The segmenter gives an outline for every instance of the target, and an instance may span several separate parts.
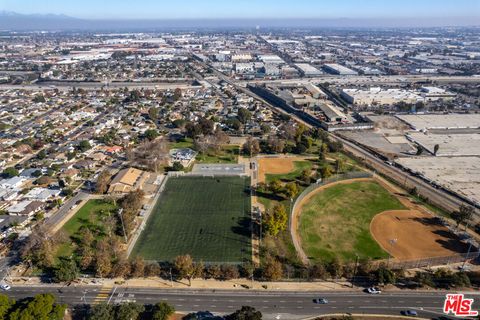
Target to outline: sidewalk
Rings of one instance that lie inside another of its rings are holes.
[[[340,291],[359,291],[364,288],[357,287],[351,288],[351,283],[346,281],[332,282],[325,281],[317,282],[265,282],[253,281],[246,279],[239,279],[224,281],[215,280],[211,279],[207,280],[199,279],[192,280],[192,285],[188,287],[188,280],[176,281],[171,281],[156,277],[150,277],[148,278],[137,278],[125,280],[120,278],[114,279],[102,279],[86,278],[80,279],[72,283],[71,286],[84,285],[130,287],[165,289],[182,289],[215,290],[231,290],[246,291],[255,290],[268,292],[283,291],[302,291],[306,292],[313,291],[326,291],[331,290]],[[10,277],[9,282],[13,286],[17,285],[26,286],[53,285],[47,284],[41,282],[39,277]],[[62,287],[65,284],[57,284]]]

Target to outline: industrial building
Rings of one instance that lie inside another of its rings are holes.
[[[342,89],[341,95],[346,101],[353,104],[362,105],[385,105],[394,104],[399,102],[412,103],[412,104],[423,100],[422,96],[413,91],[408,90],[396,89],[384,89],[377,87],[368,90],[354,89]]]
[[[321,71],[314,67],[309,64],[305,63],[298,63],[294,65],[300,69],[304,76],[309,77],[319,76],[319,75],[323,74]]]
[[[325,64],[324,63],[323,68],[327,73],[339,75],[357,75],[359,74],[355,71],[344,66],[337,64]]]

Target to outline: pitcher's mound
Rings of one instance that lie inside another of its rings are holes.
[[[370,228],[372,234],[374,238],[381,246],[385,250],[398,260],[411,260],[430,257],[436,257],[447,256],[459,253],[464,253],[468,250],[467,245],[463,243],[434,217],[428,214],[420,212],[416,210],[394,210],[380,213],[373,218]]]

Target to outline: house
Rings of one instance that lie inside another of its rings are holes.
[[[24,181],[28,180],[27,179],[23,177],[18,176],[7,179],[1,180],[0,183],[0,187],[4,188],[13,189],[20,188]]]
[[[96,162],[92,160],[81,160],[72,165],[74,166],[73,167],[80,170],[84,169],[89,170],[94,168],[96,164]]]
[[[123,150],[124,149],[120,146],[113,146],[106,148],[105,152],[108,154],[113,155],[113,154],[117,154]]]
[[[33,200],[36,200],[40,201],[45,202],[49,199],[52,198],[59,196],[61,192],[61,190],[57,189],[50,189],[44,188],[38,187],[40,188],[34,188],[29,191],[25,196],[25,198]]]
[[[44,205],[44,203],[40,201],[32,200],[24,200],[22,201],[17,203],[7,208],[6,211],[11,215],[24,215],[31,216],[42,209]]]
[[[147,178],[148,174],[144,171],[133,168],[128,168],[120,171],[118,173],[111,182],[109,188],[108,193],[118,194],[127,193],[136,189],[140,189]]]

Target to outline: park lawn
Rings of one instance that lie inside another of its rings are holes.
[[[301,266],[301,262],[298,257],[289,232],[287,229],[286,231],[282,231],[276,236],[272,236],[265,233],[264,238],[261,244],[261,260],[263,260],[267,254],[273,256],[277,257],[291,265]],[[305,169],[312,168],[315,162],[313,159],[309,161],[294,161],[294,170],[288,173],[282,174],[266,174],[265,179],[267,183],[275,179],[278,179],[285,183],[297,180]],[[284,205],[288,212],[290,211],[291,201],[282,197],[274,197],[271,195],[265,194],[264,196],[258,195],[258,201],[264,206],[266,210],[271,210],[276,204],[280,204]],[[299,184],[299,195],[305,188],[304,184]]]
[[[176,149],[189,148],[193,148],[193,139],[189,138],[185,138],[176,142],[171,142],[170,145],[170,149]]]
[[[136,243],[131,256],[140,256],[147,260],[162,261],[172,261],[176,256],[189,254],[197,261],[201,260],[207,263],[240,263],[251,260],[251,246],[250,215],[251,203],[249,186],[250,182],[249,178],[236,176],[232,177],[172,177],[167,181],[165,189],[156,204],[143,232]]]
[[[201,153],[196,156],[196,163],[238,163],[239,146],[235,145],[224,145],[219,152],[215,153],[211,152]]]
[[[266,174],[265,177],[265,181],[267,184],[276,179],[283,181],[293,181],[298,178],[301,174],[303,170],[308,169],[312,169],[312,168],[314,164],[315,160],[308,160],[306,161],[295,161],[293,162],[294,168],[294,170],[290,172],[286,173],[278,174]]]
[[[68,237],[70,241],[60,244],[56,253],[56,258],[70,256],[74,250],[74,240],[75,234],[79,231],[82,226],[89,226],[101,229],[103,229],[101,222],[101,218],[106,215],[115,214],[117,207],[113,204],[106,202],[102,199],[93,199],[88,201],[77,211],[73,217],[69,219],[61,229]]]
[[[347,184],[339,184],[328,187],[315,195],[304,204],[299,223],[299,233],[304,251],[313,262],[327,262],[337,258],[343,261],[354,261],[357,254],[361,258],[381,259],[388,257],[387,253],[380,247],[370,234],[370,222],[375,215],[387,210],[400,210],[405,208],[396,198],[376,182],[372,181],[358,181]]]

